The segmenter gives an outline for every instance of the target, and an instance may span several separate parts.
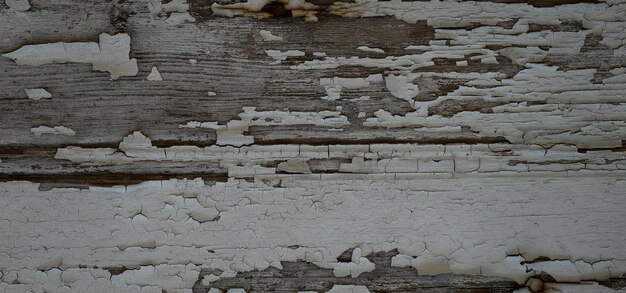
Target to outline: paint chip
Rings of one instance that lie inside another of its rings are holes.
[[[265,50],[266,54],[270,57],[277,61],[270,63],[271,64],[280,64],[282,60],[283,61],[287,59],[289,57],[300,57],[305,56],[305,52],[298,50],[290,50],[282,52],[283,51],[275,50]]]
[[[161,81],[163,80],[161,75],[156,66],[153,66],[151,72],[147,77],[147,80],[150,81]]]
[[[122,76],[134,76],[138,73],[137,61],[135,58],[129,59],[130,47],[130,36],[127,34],[110,35],[102,32],[99,37],[99,43],[91,42],[72,42],[68,43],[62,42],[32,45],[26,45],[17,50],[1,55],[14,60],[15,64],[36,66],[53,63],[67,63],[71,62],[80,63],[92,63],[93,70],[110,72],[112,79],[116,79]]]
[[[380,53],[384,53],[384,50],[383,50],[379,48],[371,48],[367,46],[361,46],[356,49],[367,52]]]
[[[412,99],[417,96],[419,92],[418,86],[412,83],[406,76],[391,74],[385,78],[386,87],[392,95],[396,97],[407,101],[413,106],[416,102]]]
[[[37,126],[39,127],[31,128],[31,132],[35,135],[34,136],[38,138],[43,134],[61,135],[74,136],[75,132],[70,128],[63,126],[56,126],[52,127],[44,126]]]
[[[261,30],[260,33],[260,34],[264,41],[268,42],[271,41],[283,41],[283,38],[278,36],[273,35],[270,31],[265,30]]]
[[[37,88],[35,89],[25,89],[25,92],[30,100],[38,100],[51,98],[53,96],[48,91],[42,88]]]

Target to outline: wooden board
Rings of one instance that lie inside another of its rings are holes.
[[[626,2],[619,0],[593,1],[413,1],[129,0],[7,0],[0,4],[0,171],[0,292],[219,292],[302,292],[608,292],[623,290],[626,259],[624,224],[626,215]]]

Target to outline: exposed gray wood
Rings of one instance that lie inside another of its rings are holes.
[[[334,276],[331,270],[320,268],[305,262],[297,262],[293,263],[283,262],[283,270],[272,268],[265,271],[258,271],[240,274],[236,278],[219,280],[212,285],[225,291],[229,288],[243,288],[248,292],[285,292],[314,291],[321,292],[329,290],[336,284],[367,286],[371,292],[494,292],[510,292],[519,288],[518,284],[505,278],[465,276],[461,275],[442,274],[434,276],[416,276],[413,268],[397,268],[391,266],[391,258],[397,255],[397,251],[370,254],[366,257],[376,264],[376,270],[362,274],[357,278],[338,278]],[[205,292],[209,290],[199,281],[194,289],[195,293]],[[199,275],[201,279],[207,274],[216,273],[207,270]],[[349,249],[347,259],[342,260],[349,263],[351,251]]]

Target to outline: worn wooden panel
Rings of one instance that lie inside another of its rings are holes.
[[[624,290],[626,197],[626,2],[619,0],[593,1],[436,1],[106,0],[5,0],[0,6],[0,206],[0,290],[4,292],[454,292],[610,292]]]

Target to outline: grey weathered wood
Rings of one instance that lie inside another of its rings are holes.
[[[396,250],[391,252],[371,254],[367,257],[378,266],[374,271],[362,274],[357,278],[338,278],[334,276],[331,270],[321,268],[305,262],[297,262],[293,263],[283,262],[283,270],[272,268],[265,271],[259,271],[244,273],[234,278],[217,281],[213,286],[225,290],[229,288],[243,288],[248,292],[271,292],[326,291],[331,289],[334,284],[357,285],[367,286],[371,292],[503,292],[510,292],[517,289],[520,285],[505,278],[484,277],[444,274],[433,276],[416,276],[415,270],[408,268],[395,268],[391,266],[391,257],[398,254]],[[194,292],[207,292],[208,288],[197,282]],[[346,262],[350,261],[351,250],[348,254]],[[205,274],[214,273],[207,270]]]

